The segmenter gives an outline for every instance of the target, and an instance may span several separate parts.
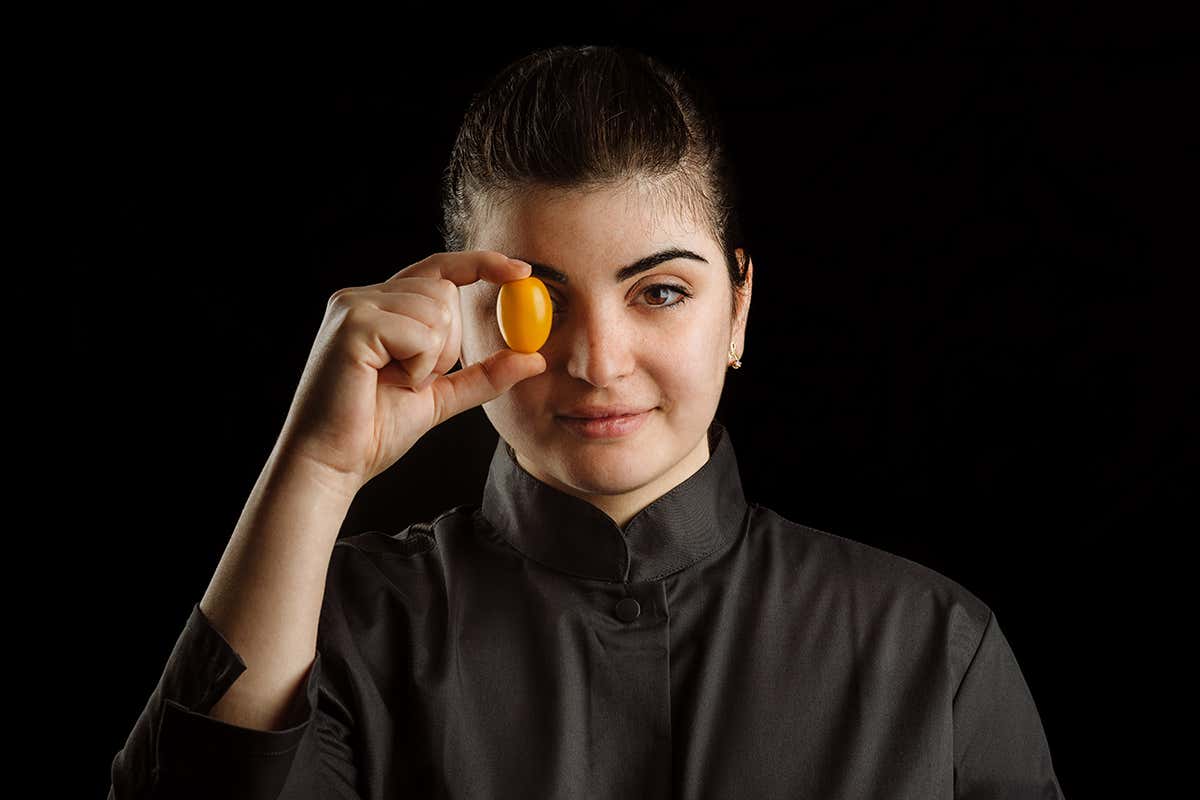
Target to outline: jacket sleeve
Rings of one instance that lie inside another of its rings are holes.
[[[298,694],[288,719],[303,719],[299,724],[282,730],[264,731],[234,725],[207,715],[247,666],[241,657],[207,619],[196,603],[169,657],[164,672],[121,751],[112,762],[109,800],[183,800],[187,798],[245,798],[249,800],[315,800],[322,797],[357,800],[355,767],[349,741],[353,724],[343,705],[335,699],[324,679],[320,648],[314,658],[303,691]]]
[[[1053,767],[1048,743],[1036,705],[1011,648],[999,626],[994,613],[990,614],[973,657],[964,674],[953,701],[954,767],[955,797],[964,800],[998,800],[1002,798],[1022,798],[1028,800],[1061,800],[1063,794]]]

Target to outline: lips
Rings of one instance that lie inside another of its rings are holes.
[[[561,415],[557,417],[559,424],[576,434],[587,439],[611,439],[627,437],[639,430],[650,416],[654,409],[652,408],[633,414],[611,415],[602,417],[578,418]]]
[[[559,416],[576,419],[594,419],[625,416],[640,414],[653,408],[651,407],[624,405],[610,405],[608,406],[579,406],[563,412]]]

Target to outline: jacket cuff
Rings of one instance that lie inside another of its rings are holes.
[[[243,659],[205,617],[196,603],[183,633],[165,674],[155,754],[154,783],[158,792],[166,792],[171,796],[218,796],[273,797],[282,789],[291,770],[298,748],[310,730],[315,717],[321,670],[321,653],[316,653],[302,692],[298,694],[286,718],[304,720],[290,727],[271,731],[243,727],[209,716],[210,710],[246,668]]]

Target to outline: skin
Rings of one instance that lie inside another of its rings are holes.
[[[710,457],[706,432],[715,415],[728,369],[730,341],[742,355],[752,280],[752,263],[734,315],[730,314],[731,285],[718,242],[667,197],[636,182],[578,192],[542,189],[525,191],[508,204],[492,208],[479,223],[469,248],[495,250],[515,258],[552,265],[569,276],[570,286],[545,281],[558,312],[548,339],[540,351],[547,361],[546,371],[522,381],[482,407],[498,434],[514,448],[520,466],[543,482],[587,501],[606,513],[622,529],[642,509],[696,472]],[[465,367],[505,347],[494,313],[499,287],[483,281],[461,289],[462,321],[461,360]],[[580,404],[625,404],[654,409],[637,432],[617,439],[586,439],[560,425],[554,415]],[[690,249],[708,261],[669,260],[618,285],[612,276],[616,269],[667,247]],[[682,286],[693,295],[688,299],[672,289],[647,289],[663,282]]]

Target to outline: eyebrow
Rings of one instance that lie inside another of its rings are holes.
[[[614,274],[614,282],[619,284],[638,274],[651,269],[664,262],[676,259],[686,259],[709,263],[705,258],[690,250],[678,248],[668,248],[642,258],[626,266],[619,268]],[[569,283],[568,276],[554,266],[540,263],[516,255],[511,257],[529,263],[532,269],[531,275],[540,279],[554,281],[564,285]]]

